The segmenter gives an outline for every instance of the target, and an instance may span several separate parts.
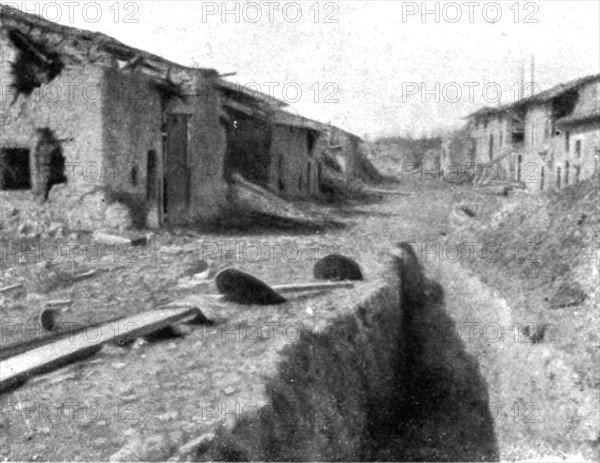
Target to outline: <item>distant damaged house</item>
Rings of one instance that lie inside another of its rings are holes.
[[[286,103],[242,85],[218,79],[217,85],[226,118],[227,134],[227,146],[224,166],[225,176],[229,181],[238,173],[246,180],[284,198],[314,197],[326,192],[333,183],[337,188],[357,179],[368,182],[381,181],[381,176],[367,158],[362,141],[359,137],[329,124],[325,124],[290,112]]]
[[[599,169],[600,145],[600,73],[559,85],[516,103],[526,109],[525,125],[526,129],[526,159],[539,167],[528,188],[539,190],[558,189],[592,176]]]
[[[18,209],[38,207],[41,212],[65,218],[70,227],[93,229],[116,220],[115,227],[131,220],[151,226],[180,223],[216,215],[225,200],[225,183],[221,175],[226,143],[225,130],[220,119],[219,95],[212,83],[218,73],[209,69],[190,69],[145,52],[127,46],[107,36],[58,25],[0,4],[0,49],[2,96],[0,103],[0,193],[3,218],[12,206]]]
[[[475,141],[474,158],[480,164],[486,163],[495,164],[497,168],[489,169],[485,177],[521,182],[529,191],[543,191],[549,189],[559,189],[569,184],[589,177],[598,171],[598,161],[600,145],[600,110],[598,101],[600,81],[600,75],[594,75],[561,84],[511,104],[493,108],[484,108],[468,116],[472,137]]]
[[[292,198],[314,196],[319,194],[318,174],[319,164],[316,154],[316,147],[321,134],[314,121],[283,111],[286,103],[238,84],[220,80],[216,83],[220,93],[225,116],[227,144],[224,166],[224,176],[230,182],[237,173],[246,180],[285,198]]]

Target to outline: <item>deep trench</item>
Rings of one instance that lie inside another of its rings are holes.
[[[466,353],[465,347],[456,330],[446,329],[443,337],[432,335],[439,326],[453,326],[453,321],[444,311],[444,289],[437,283],[426,278],[414,252],[401,244],[402,256],[395,257],[391,271],[395,277],[390,284],[397,297],[379,296],[356,308],[355,314],[339,320],[330,332],[317,334],[306,332],[302,340],[286,352],[279,367],[279,374],[266,385],[270,409],[257,420],[242,420],[231,429],[219,431],[215,440],[194,457],[199,460],[256,461],[498,461],[499,452],[489,405],[487,387],[475,358]]]

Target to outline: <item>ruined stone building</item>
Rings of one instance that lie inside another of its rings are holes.
[[[469,115],[468,119],[474,144],[474,159],[479,163],[496,163],[500,170],[489,171],[489,175],[523,183],[529,191],[544,191],[550,189],[558,189],[591,176],[598,171],[598,159],[600,155],[600,116],[599,99],[600,75],[593,75],[562,84],[520,100],[514,103],[493,108],[483,108]]]
[[[225,186],[221,175],[225,146],[225,133],[221,123],[219,98],[213,82],[218,73],[210,69],[190,69],[125,45],[107,36],[58,25],[0,4],[0,48],[2,96],[0,103],[1,190],[3,215],[12,207],[26,208],[34,200],[43,204],[43,211],[65,217],[70,227],[92,229],[112,222],[133,221],[141,225],[159,226],[217,214],[225,196]]]
[[[248,181],[285,198],[314,197],[320,195],[323,175],[328,159],[335,158],[344,179],[359,178],[368,170],[373,177],[374,168],[361,156],[358,137],[333,127],[284,111],[287,103],[222,78],[216,70],[185,67],[149,53],[127,46],[108,36],[60,25],[0,4],[1,96],[0,107],[0,197],[2,218],[15,209],[35,209],[36,215],[64,222],[71,228],[125,227],[130,225],[156,227],[216,219],[228,210],[228,186],[237,173]]]

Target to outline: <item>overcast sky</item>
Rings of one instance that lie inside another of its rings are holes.
[[[423,2],[309,2],[186,2],[180,1],[104,2],[1,2],[38,12],[63,24],[104,32],[129,45],[144,49],[183,64],[217,69],[220,73],[237,72],[230,80],[258,89],[292,103],[293,111],[326,122],[330,122],[363,136],[402,134],[423,135],[440,128],[456,127],[464,116],[485,104],[496,105],[499,89],[502,103],[517,98],[522,64],[526,66],[526,81],[530,82],[530,55],[535,55],[535,88],[544,89],[561,82],[600,72],[600,1],[476,2],[427,2],[425,7],[431,12],[423,16]]]

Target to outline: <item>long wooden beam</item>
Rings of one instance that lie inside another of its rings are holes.
[[[163,328],[175,322],[201,315],[201,311],[196,307],[189,306],[174,308],[164,308],[143,313],[98,325],[90,332],[86,330],[30,350],[0,362],[0,392],[10,388],[23,382],[33,375],[55,369],[77,359],[83,358],[100,350],[103,344],[125,337],[140,337]]]

